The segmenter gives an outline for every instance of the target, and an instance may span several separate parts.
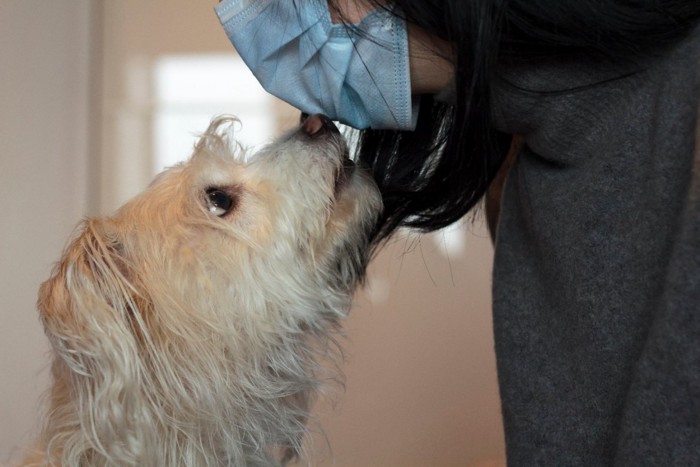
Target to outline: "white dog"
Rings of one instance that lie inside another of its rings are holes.
[[[321,382],[319,358],[334,346],[333,334],[349,308],[352,295],[366,268],[371,232],[381,209],[380,194],[370,178],[348,162],[346,142],[326,117],[314,116],[247,160],[228,134],[232,118],[216,118],[198,143],[192,159],[160,174],[146,191],[125,205],[112,217],[85,221],[50,278],[40,289],[39,311],[54,353],[46,419],[36,452],[25,464],[76,466],[132,466],[282,465],[299,455],[310,403]]]

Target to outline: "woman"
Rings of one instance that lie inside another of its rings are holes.
[[[700,465],[700,133],[697,119],[700,96],[700,3],[695,0],[403,0],[385,4],[348,0],[330,2],[330,15],[323,1],[227,0],[217,8],[229,37],[261,82],[271,91],[306,112],[320,112],[361,129],[358,155],[373,171],[383,191],[387,211],[377,236],[384,239],[400,225],[431,231],[454,222],[475,206],[491,186],[491,207],[500,209],[495,238],[496,252],[493,283],[494,331],[509,465]],[[499,201],[503,172],[496,178],[510,147],[516,155]],[[261,27],[273,37],[252,33]],[[329,23],[347,23],[343,30]]]

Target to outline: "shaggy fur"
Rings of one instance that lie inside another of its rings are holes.
[[[282,465],[299,455],[310,403],[323,380],[318,361],[333,345],[333,333],[349,308],[352,295],[365,270],[371,232],[382,206],[378,192],[371,179],[348,163],[346,144],[330,122],[314,120],[316,127],[299,126],[249,159],[228,135],[232,118],[215,119],[197,145],[192,159],[159,175],[144,193],[127,203],[113,217],[85,220],[51,277],[40,289],[39,311],[54,352],[46,421],[38,445],[36,463],[67,466]]]

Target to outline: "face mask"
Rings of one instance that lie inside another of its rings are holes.
[[[408,41],[405,22],[381,8],[369,14],[357,25],[332,24],[326,0],[226,0],[216,6],[216,12],[229,38],[242,58],[265,89],[272,94],[309,114],[320,113],[355,128],[394,129],[410,130],[415,128],[418,108],[411,101]]]

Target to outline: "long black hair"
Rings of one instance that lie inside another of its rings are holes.
[[[588,60],[612,63],[641,59],[679,41],[691,31],[700,17],[700,0],[396,0],[392,1],[360,0],[374,2],[450,43],[455,71],[455,105],[438,102],[430,95],[421,96],[421,109],[415,131],[364,130],[359,133],[357,158],[372,170],[383,194],[385,209],[382,220],[377,229],[377,240],[386,239],[397,227],[406,226],[425,231],[439,229],[460,219],[480,201],[510,148],[511,136],[499,132],[493,127],[491,117],[491,91],[503,68],[510,64],[527,63],[580,56]]]

